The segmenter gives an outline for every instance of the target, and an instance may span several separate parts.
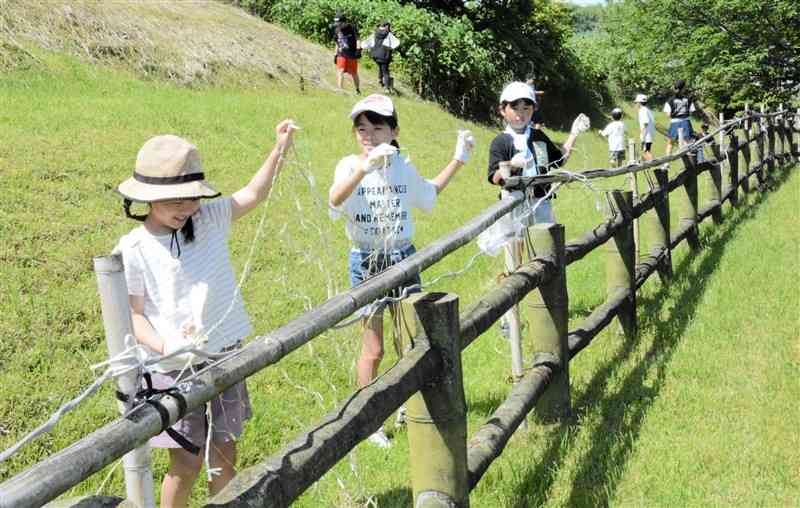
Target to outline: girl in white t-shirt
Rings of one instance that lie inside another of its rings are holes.
[[[397,115],[391,99],[383,95],[373,94],[358,102],[353,108],[350,116],[360,153],[344,157],[336,166],[334,182],[328,193],[333,219],[343,214],[347,217],[346,234],[353,244],[349,258],[349,271],[351,286],[355,286],[416,252],[412,240],[414,231],[413,208],[429,212],[433,207],[437,196],[469,157],[474,142],[468,130],[459,134],[453,158],[433,180],[426,180],[418,174],[415,167],[399,155],[396,138],[399,132]],[[363,319],[363,346],[357,365],[357,382],[359,387],[366,386],[375,378],[384,352],[382,313],[377,312]],[[381,429],[370,437],[370,441],[382,447],[389,447],[389,441]],[[405,288],[419,290],[419,276],[403,284]],[[399,295],[404,288],[399,288],[392,294]]]
[[[252,329],[236,284],[227,243],[231,224],[252,210],[265,199],[280,168],[283,154],[292,144],[293,123],[286,119],[276,127],[277,141],[272,151],[247,185],[227,198],[201,203],[201,198],[212,198],[221,195],[205,181],[197,148],[179,136],[163,135],[148,140],[139,151],[133,176],[119,185],[118,192],[123,196],[126,216],[144,222],[122,238],[115,250],[122,253],[132,315],[133,332],[138,342],[148,347],[156,357],[166,357],[152,366],[153,388],[166,389],[180,381],[180,373],[205,361],[186,350],[193,349],[216,353],[237,347]],[[220,470],[209,482],[210,495],[218,493],[235,474],[236,440],[241,434],[243,421],[251,415],[245,382],[240,382],[212,400],[210,415],[202,408],[187,414],[174,426],[151,440],[151,446],[169,449],[170,466],[162,484],[161,507],[186,507],[193,484],[203,464],[204,448],[210,431],[209,467]],[[132,202],[146,203],[150,210],[145,216],[131,214]]]

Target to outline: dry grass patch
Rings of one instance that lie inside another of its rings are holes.
[[[332,60],[332,50],[309,42],[302,38],[252,16],[236,7],[212,1],[153,2],[145,1],[62,1],[32,2],[21,0],[0,0],[0,68],[14,68],[32,59],[25,49],[30,44],[50,50],[74,54],[92,63],[121,64],[148,78],[166,79],[190,86],[215,82],[221,77],[237,76],[238,84],[244,84],[259,77],[273,79],[287,86],[299,86],[301,79],[319,88],[331,90],[335,89],[335,72]]]

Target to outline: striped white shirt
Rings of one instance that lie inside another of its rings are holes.
[[[207,351],[217,352],[242,340],[253,331],[240,294],[236,292],[237,283],[231,264],[228,243],[232,214],[230,197],[204,203],[192,217],[195,239],[191,242],[185,242],[181,233],[177,235],[181,243],[179,258],[174,246],[170,252],[171,235],[152,235],[144,226],[140,226],[121,238],[115,250],[122,253],[129,295],[145,296],[144,315],[164,341],[182,336],[185,328],[192,326],[196,329],[195,335],[208,334]],[[184,366],[180,360],[170,359],[154,365],[153,370],[163,372],[179,369]]]

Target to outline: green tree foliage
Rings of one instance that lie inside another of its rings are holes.
[[[494,113],[498,95],[503,85],[511,80],[536,77],[538,87],[548,89],[548,107],[565,115],[585,107],[590,100],[575,101],[573,97],[577,92],[586,99],[590,95],[582,91],[590,85],[578,76],[580,63],[564,45],[572,33],[572,13],[570,7],[547,0],[511,0],[491,2],[372,0],[237,0],[237,4],[260,16],[283,25],[315,41],[327,44],[332,40],[331,21],[339,9],[357,26],[362,38],[372,31],[381,20],[391,20],[393,30],[402,41],[393,65],[405,82],[411,85],[422,96],[436,100],[453,113],[483,120],[497,118]],[[557,107],[562,95],[569,98],[568,108]]]
[[[630,95],[638,91],[666,95],[677,78],[685,79],[701,100],[719,110],[740,109],[746,103],[788,101],[798,94],[800,82],[800,3],[795,0],[625,0],[609,6],[602,24],[604,32],[594,37],[572,40],[570,45],[596,74],[607,79],[618,92]]]
[[[572,6],[573,27],[576,34],[581,34],[593,32],[599,30],[599,26],[605,9],[605,5],[596,5],[578,6]]]

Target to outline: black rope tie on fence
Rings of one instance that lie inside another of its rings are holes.
[[[146,371],[143,376],[147,387],[140,390],[134,396],[134,405],[146,404],[151,406],[157,410],[160,416],[162,425],[161,432],[164,432],[185,450],[194,455],[199,455],[200,448],[187,439],[169,425],[169,412],[160,401],[165,395],[169,395],[175,399],[178,405],[178,421],[187,413],[187,404],[185,399],[176,386],[165,389],[159,389],[153,388],[151,374]],[[131,398],[122,392],[116,391],[116,397],[121,401],[127,403]]]

